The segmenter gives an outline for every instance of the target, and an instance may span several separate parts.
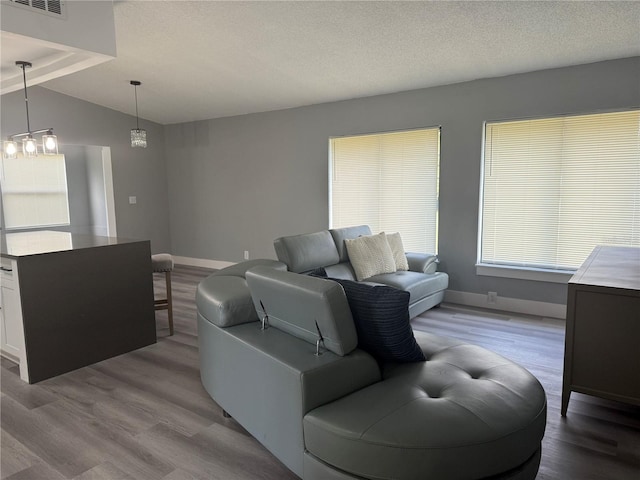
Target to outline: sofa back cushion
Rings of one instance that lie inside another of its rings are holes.
[[[359,225],[361,226],[356,226],[333,229],[329,230],[335,244],[339,257],[339,262],[345,262],[349,261],[349,258],[344,239],[353,239],[358,237],[371,235],[371,228],[367,225]]]
[[[274,242],[274,246],[278,259],[287,265],[290,271],[298,273],[307,272],[311,271],[317,268],[335,264],[339,262],[339,255],[331,234],[326,230],[314,233],[304,234],[277,238]]]
[[[267,314],[270,325],[315,345],[321,333],[326,348],[340,356],[346,355],[355,349],[358,341],[355,327],[347,299],[341,286],[335,282],[311,276],[281,271],[263,267],[256,267],[246,272],[246,278],[255,308],[260,318]],[[310,352],[316,351],[310,348]]]

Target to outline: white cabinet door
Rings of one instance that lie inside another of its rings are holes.
[[[0,352],[6,357],[19,363],[20,367],[20,375],[23,380],[28,381],[23,323],[21,303],[18,278],[17,262],[13,261],[9,262],[3,258],[0,274],[1,285],[0,290]]]
[[[20,351],[18,345],[18,340],[21,327],[15,320],[19,315],[19,299],[16,298],[16,291],[8,286],[3,284],[1,289],[3,318],[2,331],[2,341],[1,345],[3,350],[14,356],[18,359],[20,355]]]

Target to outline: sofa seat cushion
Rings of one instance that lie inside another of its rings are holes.
[[[382,284],[406,291],[410,292],[410,298],[409,302],[412,303],[428,296],[434,293],[444,290],[448,287],[448,275],[441,273],[427,274],[410,271],[399,271],[389,274],[380,274],[365,279],[365,282]]]
[[[499,355],[480,347],[455,340],[419,332],[415,335],[427,358],[427,362],[391,365],[383,370],[383,381],[309,412],[304,418],[305,446],[313,456],[348,473],[365,478],[405,480],[432,478],[463,479],[484,478],[501,473],[523,464],[538,451],[546,423],[546,395],[540,383],[528,371]]]
[[[356,281],[355,273],[350,263],[351,262],[342,262],[337,264],[324,267],[326,277],[336,278]]]

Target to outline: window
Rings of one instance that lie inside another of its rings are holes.
[[[399,132],[334,138],[330,140],[331,167],[330,223],[332,228],[368,224],[374,232],[400,232],[405,250],[437,253],[439,152],[440,148],[440,128],[432,128]]]
[[[596,245],[640,246],[640,110],[518,121],[486,123],[485,136],[481,214],[480,264],[568,271],[578,268]]]
[[[5,228],[24,228],[60,225],[69,225],[70,221],[69,214],[65,161],[64,155],[28,157],[19,156],[15,159],[3,159],[1,181]]]

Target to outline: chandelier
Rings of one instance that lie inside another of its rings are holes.
[[[136,128],[131,130],[131,147],[147,148],[146,130],[139,128],[138,106],[137,93],[137,86],[141,85],[141,81],[131,80],[130,84],[134,86],[135,101],[136,111]]]
[[[43,134],[40,140],[42,152],[46,155],[54,155],[58,153],[58,145],[57,138],[54,134],[52,128],[48,128],[36,130],[31,130],[26,79],[26,69],[32,66],[31,62],[21,61],[15,61],[16,65],[22,69],[23,77],[25,105],[26,111],[26,122],[27,132],[10,135],[3,145],[3,152],[4,158],[11,159],[17,158],[18,148],[18,144],[17,139],[22,138],[22,152],[25,157],[33,157],[38,155],[38,142],[34,135]]]

